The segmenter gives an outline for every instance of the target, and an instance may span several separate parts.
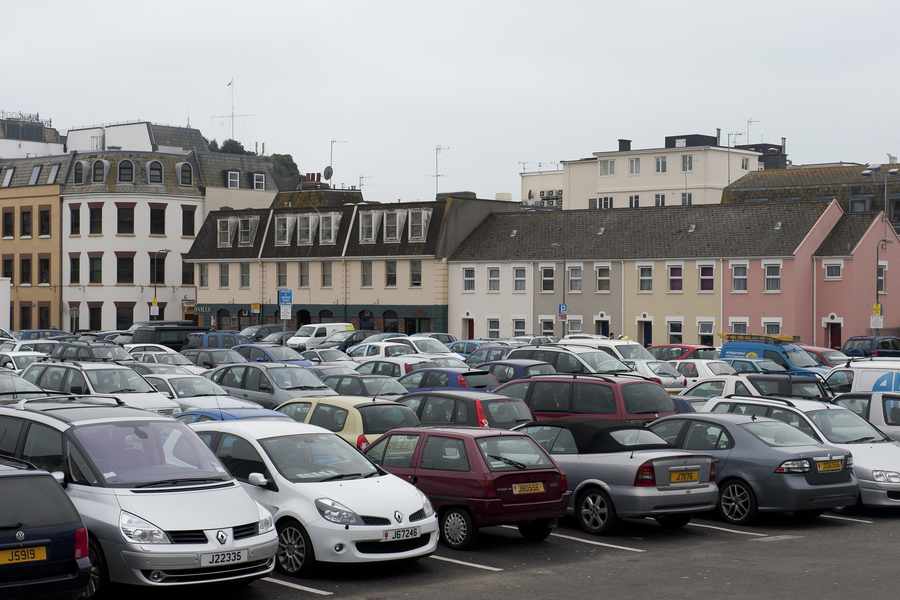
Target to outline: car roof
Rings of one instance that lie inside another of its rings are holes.
[[[46,356],[46,354],[41,352],[33,351],[3,351],[2,354],[14,357],[21,356]]]
[[[751,422],[778,421],[767,417],[755,417],[748,415],[725,413],[697,412],[695,413],[681,413],[662,417],[653,422],[669,421],[678,419],[699,420],[704,420],[726,424],[730,424],[739,425]]]
[[[532,359],[502,359],[498,360],[490,361],[483,363],[479,366],[496,365],[521,366],[529,366],[550,364],[545,361],[541,361]]]
[[[174,379],[188,378],[192,378],[207,379],[201,375],[192,373],[185,372],[187,373],[150,373],[144,376],[149,377],[153,377],[165,380]],[[173,365],[176,366],[183,366],[181,365]],[[147,364],[153,364],[151,363],[144,363]]]
[[[777,398],[762,396],[741,396],[733,395],[726,398],[720,399],[716,399],[717,403],[728,402],[753,403],[763,404],[767,406],[777,406],[785,408],[793,408],[802,412],[807,412],[824,409],[845,410],[849,410],[842,406],[826,402],[814,400],[789,398]]]
[[[675,344],[667,343],[665,344],[652,344],[649,348],[672,348],[674,347],[690,349],[692,350],[697,349],[715,349],[715,346],[704,345],[700,344]]]
[[[394,378],[390,376],[377,374],[366,374],[353,371],[353,373],[342,373],[331,375],[329,377],[333,376],[338,377],[348,377],[360,379],[389,379],[393,380]]]
[[[774,381],[785,381],[805,383],[814,382],[819,382],[819,377],[812,375],[795,375],[788,372],[782,373],[744,373],[745,377],[757,381],[763,380]]]
[[[428,392],[414,391],[404,396],[405,397],[413,395],[424,394],[431,396],[437,395],[438,396],[475,400],[514,400],[514,399],[504,395],[487,392],[477,391],[473,391],[462,389],[436,389],[426,391]]]
[[[193,414],[202,415],[244,415],[271,416],[288,416],[283,413],[274,410],[258,407],[251,407],[246,407],[216,408],[196,409],[192,409],[180,412],[179,415]]]
[[[418,434],[424,432],[439,434],[448,434],[458,436],[475,438],[503,436],[523,436],[528,435],[521,432],[508,430],[477,427],[425,426],[427,427],[404,427],[392,429],[390,433],[411,434]]]
[[[323,428],[290,420],[232,420],[230,421],[209,421],[191,424],[191,428],[197,431],[218,431],[239,434],[259,439],[289,435],[317,433],[323,433],[337,435]]]
[[[625,384],[634,382],[645,383],[649,381],[646,377],[638,375],[634,376],[599,373],[580,373],[576,374],[566,373],[556,373],[552,374],[535,375],[525,379],[513,380],[517,381],[574,381],[576,380],[597,383],[612,383]],[[652,362],[661,362],[655,360]]]
[[[74,425],[87,421],[146,420],[171,420],[150,412],[136,408],[120,405],[59,400],[42,401],[42,398],[26,402],[0,406],[0,413],[9,416],[22,416],[29,413],[46,415],[67,424]]]
[[[73,361],[58,361],[60,362],[34,363],[32,364],[40,364],[66,366],[76,368],[80,368],[84,370],[119,369],[131,370],[130,368],[112,361],[107,362]]]
[[[312,401],[319,403],[332,405],[347,409],[356,408],[362,405],[396,405],[396,402],[389,400],[373,400],[367,396],[356,396],[334,395],[332,396],[317,396],[294,398],[283,403],[279,406]]]

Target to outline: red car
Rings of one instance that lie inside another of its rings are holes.
[[[718,359],[719,355],[718,351],[715,347],[702,345],[678,344],[662,344],[650,346],[648,350],[656,359],[665,361],[674,360],[701,359]]]
[[[833,367],[846,365],[845,364],[852,359],[839,350],[829,348],[800,344],[798,345],[815,359],[818,363],[827,367]]]
[[[451,548],[462,549],[472,546],[481,526],[516,525],[527,540],[542,541],[551,533],[557,519],[565,514],[569,494],[566,478],[546,451],[528,435],[504,430],[471,428],[448,428],[398,428],[387,433],[367,450],[366,454],[372,461],[393,474],[411,482],[427,495],[438,515],[441,538]]]
[[[605,420],[627,422],[648,422],[662,416],[677,413],[673,398],[658,384],[636,376],[618,376],[593,374],[575,375],[559,375],[534,376],[530,378],[511,381],[495,389],[493,393],[523,400],[538,422],[566,417],[575,417],[592,420]]]

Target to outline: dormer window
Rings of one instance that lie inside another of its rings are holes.
[[[360,243],[375,243],[375,215],[374,211],[366,211],[360,213]]]
[[[257,191],[265,191],[266,187],[266,177],[264,173],[254,173],[253,178],[253,189]]]
[[[134,168],[133,163],[129,160],[123,160],[118,163],[117,170],[117,180],[121,183],[132,183],[134,179]]]
[[[240,171],[227,171],[227,189],[240,189]]]
[[[385,214],[384,236],[385,242],[399,242],[399,213],[396,211],[392,211]]]
[[[154,184],[163,184],[163,172],[161,163],[158,161],[151,161],[148,167],[148,179],[149,183]]]
[[[93,162],[92,169],[92,181],[95,183],[102,183],[104,180],[104,164],[102,160],[98,160]]]
[[[414,209],[410,211],[409,238],[409,242],[424,242],[426,237],[428,222],[430,215],[430,210],[422,209]]]
[[[320,244],[335,244],[334,217],[332,214],[325,213],[321,215],[320,234]]]
[[[84,184],[84,167],[82,162],[77,162],[74,167],[74,184]]]
[[[219,219],[217,222],[217,247],[222,248],[231,248],[230,228],[228,219]]]
[[[277,216],[275,219],[275,246],[285,246],[289,244],[289,216]]]
[[[312,215],[300,215],[298,218],[298,245],[312,245]]]
[[[193,178],[192,166],[188,163],[182,163],[179,170],[179,184],[183,186],[191,186]]]
[[[250,218],[239,218],[239,246],[247,246],[252,245]]]

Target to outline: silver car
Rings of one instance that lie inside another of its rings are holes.
[[[672,449],[666,441],[654,433],[640,426],[604,421],[530,424],[517,429],[529,434],[549,452],[567,477],[571,498],[568,510],[573,513],[580,527],[591,534],[606,534],[616,529],[622,517],[652,517],[666,528],[678,528],[687,524],[693,515],[714,509],[719,494],[715,481],[715,459],[708,455]]]
[[[170,374],[149,374],[144,377],[156,390],[178,403],[181,411],[201,409],[260,408],[257,403],[239,399],[229,396],[226,391],[215,383],[200,375]]]
[[[338,395],[307,368],[283,363],[246,363],[219,367],[204,374],[234,397],[255,402],[266,408],[273,409],[285,402],[295,398],[313,396],[329,396]]]
[[[655,360],[635,360],[627,362],[634,365],[634,371],[641,375],[655,380],[670,393],[676,393],[681,391],[685,386],[685,377],[679,374],[671,364],[665,361]]]

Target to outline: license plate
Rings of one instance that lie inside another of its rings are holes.
[[[843,462],[840,458],[836,460],[820,461],[816,463],[818,472],[825,473],[834,472],[842,470],[843,466]]]
[[[0,551],[0,564],[8,564],[30,562],[43,561],[47,560],[46,546],[22,548]]]
[[[418,527],[411,527],[407,528],[383,531],[382,542],[389,542],[405,540],[417,538],[420,536],[420,531]]]
[[[532,494],[545,492],[545,490],[543,482],[533,482],[531,483],[519,483],[513,484],[512,489],[514,495]]]
[[[226,551],[201,555],[201,566],[205,567],[210,566],[214,566],[245,562],[249,559],[247,550],[237,550],[235,551]]]
[[[670,483],[681,483],[700,482],[700,474],[699,470],[687,470],[683,471],[670,471]]]

